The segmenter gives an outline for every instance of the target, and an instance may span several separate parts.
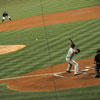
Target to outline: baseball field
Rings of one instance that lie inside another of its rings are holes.
[[[94,63],[94,58],[96,54],[97,49],[100,49],[100,0],[0,0],[0,21],[1,19],[0,26],[0,100],[100,100],[100,78],[95,78]],[[74,56],[75,61],[79,64],[79,70],[81,74],[77,76],[73,76],[74,67],[71,69],[72,73],[66,73],[66,69],[68,64],[65,59],[68,50],[71,44],[69,39],[72,38],[76,45],[81,51],[80,53]],[[12,22],[7,19],[2,24],[2,15],[4,11],[7,11],[9,15],[12,19]]]

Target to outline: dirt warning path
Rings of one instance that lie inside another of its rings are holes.
[[[96,6],[92,7],[84,8],[79,9],[71,10],[60,12],[55,13],[47,14],[44,15],[45,23],[47,25],[61,24],[64,23],[77,21],[84,20],[86,20],[98,18],[100,17],[100,6]],[[14,20],[11,22],[7,21],[9,22],[0,23],[0,32],[4,31],[15,30],[27,28],[37,27],[42,26],[44,25],[43,20],[43,16],[41,15],[39,16],[34,16],[27,18],[20,19],[16,20]]]
[[[73,76],[73,71],[72,69],[72,73],[66,73],[66,71],[67,63],[58,64],[53,66],[52,65],[53,71],[53,73],[51,68],[50,66],[33,72],[28,73],[22,76],[13,78],[3,79],[0,80],[0,83],[7,83],[7,87],[13,90],[22,91],[51,91],[55,90],[56,87],[56,90],[62,90],[64,89],[75,88],[89,86],[96,85],[100,85],[100,78],[98,79],[94,78],[95,73],[94,70],[93,58],[89,58],[89,59],[78,60],[77,62],[79,63],[79,70],[82,71],[82,70],[88,68],[86,67],[90,68],[90,69],[77,76]],[[55,86],[54,84],[55,81]]]

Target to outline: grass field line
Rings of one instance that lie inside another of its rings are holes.
[[[24,76],[14,77],[10,78],[0,79],[0,81],[4,81],[17,79],[26,78],[36,77],[43,76],[47,76],[51,75],[64,78],[64,76],[60,75],[66,73],[66,71],[62,71],[64,72],[60,72],[50,73],[41,74],[33,75]],[[95,65],[89,65],[91,66],[86,66],[85,69],[79,71],[82,72],[80,73],[86,72],[90,70],[95,69],[91,67]],[[73,71],[75,70],[70,70]]]

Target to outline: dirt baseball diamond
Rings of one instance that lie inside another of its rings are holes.
[[[58,64],[51,67],[51,66],[35,71],[31,72],[19,77],[5,79],[1,79],[0,82],[1,83],[6,83],[8,88],[13,89],[11,90],[22,91],[50,91],[55,90],[55,86],[56,88],[56,90],[61,90],[65,89],[81,87],[88,86],[96,85],[100,85],[100,79],[98,79],[94,78],[95,72],[94,74],[94,69],[93,58],[89,58],[89,59],[78,60],[77,62],[79,63],[79,70],[83,70],[84,69],[88,67],[86,66],[90,67],[90,70],[86,71],[88,72],[83,72],[83,73],[77,76],[74,76],[73,74],[73,70],[72,73],[67,73],[66,71],[67,63]],[[52,70],[52,69],[53,68],[53,73],[52,74]],[[54,87],[54,83],[55,81],[55,85]],[[55,74],[54,73],[53,75],[54,72]]]
[[[100,85],[100,79],[98,79],[94,78],[95,73],[94,70],[93,58],[89,58],[89,59],[78,60],[77,62],[79,63],[79,70],[87,69],[87,71],[82,73],[81,74],[77,76],[73,76],[73,70],[72,73],[68,73],[64,72],[66,71],[67,64],[66,62],[61,64],[56,64],[58,65],[51,66],[35,71],[28,73],[22,76],[16,77],[14,78],[0,79],[0,83],[6,83],[8,88],[13,89],[11,90],[24,91],[41,91],[58,90],[73,88],[81,87],[85,86]],[[99,14],[100,8],[100,6],[96,6],[92,7],[84,8],[73,10],[72,10],[61,12],[49,14],[44,15],[46,23],[46,25],[50,25],[64,23],[76,21],[85,20],[91,19],[98,18],[100,17],[100,12]],[[0,32],[5,31],[21,29],[25,28],[29,28],[34,27],[43,26],[43,21],[42,16],[33,16],[33,17],[21,19],[15,20],[11,22],[7,21],[9,22],[1,23],[0,26]],[[52,69],[53,67],[53,71]],[[55,86],[54,84],[55,82]]]

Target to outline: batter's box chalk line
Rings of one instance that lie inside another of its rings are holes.
[[[95,66],[93,65],[89,66],[86,66],[85,69],[80,70],[79,74],[83,74],[83,75],[87,74],[87,72],[94,69],[92,66]],[[67,73],[65,72],[57,72],[59,73],[54,73],[54,76],[64,78],[68,78],[60,74]],[[73,71],[75,70],[70,70]]]

